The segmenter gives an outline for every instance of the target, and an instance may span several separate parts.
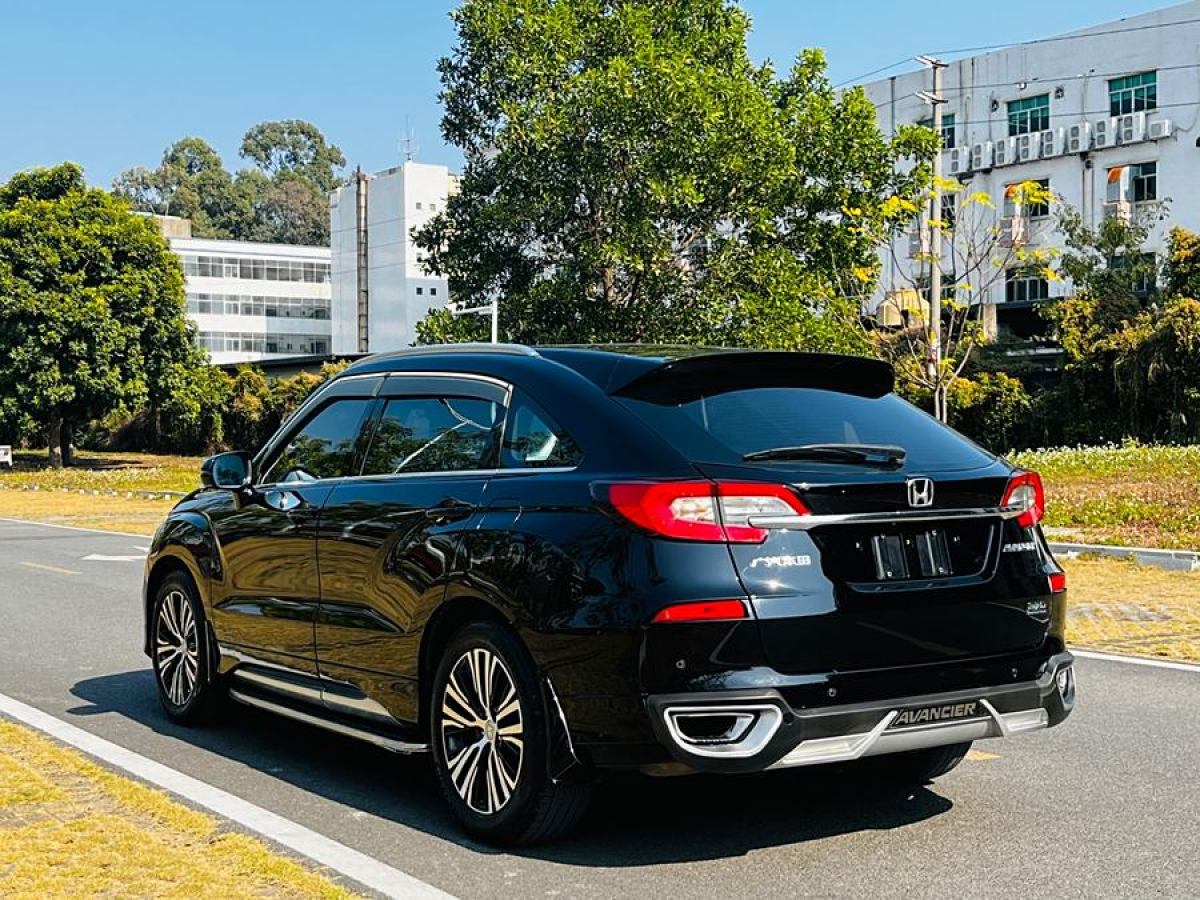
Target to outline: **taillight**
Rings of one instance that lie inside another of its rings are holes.
[[[1045,507],[1044,491],[1040,476],[1035,472],[1018,472],[1011,476],[1002,502],[1002,506],[1017,506],[1023,509],[1016,519],[1017,523],[1021,528],[1031,528],[1043,519]]]
[[[656,623],[731,620],[744,619],[748,617],[745,605],[739,599],[685,602],[664,607],[651,620]]]
[[[672,482],[619,482],[605,485],[607,502],[624,518],[659,535],[684,540],[760,543],[766,539],[767,530],[749,525],[750,517],[780,515],[804,515],[809,511],[789,488],[778,484],[747,482],[676,481]]]
[[[1050,573],[1049,577],[1050,587],[1052,593],[1060,593],[1066,590],[1067,580],[1065,572],[1061,571]]]

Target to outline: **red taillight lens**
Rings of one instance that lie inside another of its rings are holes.
[[[1060,593],[1066,590],[1067,583],[1066,572],[1058,572],[1050,573],[1049,578],[1051,593]]]
[[[1014,474],[1010,479],[1002,502],[1002,506],[1020,506],[1023,510],[1016,518],[1017,524],[1023,528],[1031,528],[1043,519],[1045,507],[1044,490],[1040,476],[1035,472],[1020,472]]]
[[[727,600],[687,602],[664,607],[653,617],[652,622],[665,623],[744,619],[748,617],[745,605],[740,600]]]
[[[689,481],[685,482],[623,482],[607,484],[607,499],[614,509],[626,519],[659,535],[684,540],[760,543],[766,539],[767,530],[749,525],[750,517],[777,515],[804,515],[809,511],[785,485],[763,483]]]

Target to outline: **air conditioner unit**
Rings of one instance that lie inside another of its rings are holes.
[[[1059,128],[1042,131],[1040,134],[1039,149],[1040,158],[1050,158],[1062,155],[1064,151],[1064,129]]]
[[[1090,123],[1082,122],[1069,126],[1066,130],[1065,145],[1065,153],[1081,153],[1088,152],[1092,145],[1092,128]]]
[[[1163,118],[1150,121],[1147,125],[1147,136],[1149,140],[1155,141],[1165,139],[1171,137],[1174,132],[1174,123],[1169,119]]]
[[[1095,149],[1104,149],[1113,147],[1117,145],[1118,123],[1117,118],[1107,118],[1096,121],[1093,130]]]
[[[1132,220],[1133,216],[1133,205],[1131,201],[1123,199],[1122,200],[1106,202],[1103,208],[1104,219],[1117,218],[1127,222]]]
[[[1146,132],[1146,115],[1143,111],[1124,115],[1118,118],[1118,124],[1117,131],[1119,143],[1124,144],[1138,143],[1145,140]]]
[[[1025,217],[1019,215],[1005,217],[1000,220],[1000,229],[999,242],[1002,247],[1019,247],[1027,243],[1028,237]]]
[[[1040,141],[1040,134],[1030,133],[1021,135],[1016,138],[1015,160],[1022,163],[1036,160],[1038,156],[1038,152]]]
[[[995,142],[994,149],[994,165],[998,167],[1012,165],[1016,160],[1016,138],[1011,137],[1006,139]]]
[[[946,154],[947,172],[951,175],[956,175],[963,174],[970,169],[971,159],[971,154],[969,150],[964,147],[950,149]]]
[[[993,144],[990,140],[972,145],[971,151],[970,162],[971,170],[974,171],[989,169],[993,166]]]

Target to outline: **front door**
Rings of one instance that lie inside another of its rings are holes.
[[[421,628],[444,596],[464,529],[472,528],[495,460],[507,389],[494,383],[465,376],[390,375],[381,393],[382,409],[364,457],[363,477],[336,485],[321,518],[318,541],[321,575],[321,604],[315,631],[320,674],[334,682],[347,682],[377,703],[396,719],[415,721],[418,701],[416,684]],[[325,701],[337,706],[337,697],[331,693]]]
[[[347,396],[344,389],[305,414],[284,439],[267,452],[252,489],[234,495],[230,508],[211,517],[221,556],[222,578],[214,584],[213,624],[226,653],[316,675],[313,639],[319,589],[316,543],[318,518],[338,479],[356,473],[361,459],[360,433],[375,403],[370,396]],[[370,391],[372,386],[359,382],[351,389],[356,392]]]

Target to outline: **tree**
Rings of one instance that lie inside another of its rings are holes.
[[[52,464],[62,465],[71,427],[124,405],[131,408],[165,396],[176,368],[197,363],[185,314],[183,279],[179,263],[152,222],[131,212],[127,204],[103,191],[86,188],[81,167],[66,163],[50,169],[37,169],[14,176],[0,191],[0,357],[7,361],[0,369],[0,397],[6,419],[20,415],[43,430]]]
[[[191,218],[193,235],[200,237],[322,245],[329,240],[328,192],[342,183],[336,170],[346,163],[339,147],[329,144],[316,126],[299,120],[260,123],[245,133],[240,154],[258,165],[230,174],[217,151],[201,138],[190,136],[168,146],[157,169],[134,167],[114,179],[113,190],[140,211]]]
[[[936,418],[949,422],[951,400],[977,396],[975,389],[953,390],[970,364],[975,351],[987,338],[981,318],[987,305],[994,302],[993,293],[1014,269],[1052,279],[1059,277],[1050,267],[1055,253],[1038,246],[1039,231],[1050,230],[1025,212],[1036,206],[1048,210],[1055,200],[1049,191],[1034,181],[1008,187],[1003,217],[987,193],[967,193],[961,183],[947,180],[940,185],[949,199],[942,211],[954,210],[953,216],[929,220],[928,216],[915,222],[923,241],[933,228],[943,232],[942,259],[936,262],[926,249],[916,254],[911,269],[896,259],[896,269],[906,273],[907,289],[884,301],[897,304],[900,315],[909,320],[903,328],[883,341],[884,351],[913,390],[914,397],[930,400]],[[943,293],[941,305],[941,354],[936,363],[931,357],[930,267],[940,263],[943,273]],[[896,240],[888,243],[894,257]]]
[[[337,170],[345,166],[346,160],[340,148],[327,143],[323,133],[314,125],[300,119],[259,123],[247,131],[241,144],[240,155],[255,162],[261,170],[273,179],[286,175],[295,176],[311,185],[318,192],[326,194],[342,184],[343,180]]]
[[[881,137],[873,108],[860,90],[837,93],[828,83],[819,51],[806,52],[785,79],[749,61],[745,45],[749,21],[741,9],[719,0],[468,0],[453,15],[459,39],[451,56],[441,61],[444,136],[465,154],[460,190],[415,236],[433,271],[448,276],[452,296],[468,307],[500,299],[501,330],[508,339],[535,342],[668,341],[868,350],[855,299],[877,272],[876,242],[903,210],[897,197],[916,196],[935,142],[921,129],[905,129],[894,142]],[[483,335],[483,317],[456,320],[439,310],[418,327],[421,341]],[[898,167],[901,158],[923,164]]]

